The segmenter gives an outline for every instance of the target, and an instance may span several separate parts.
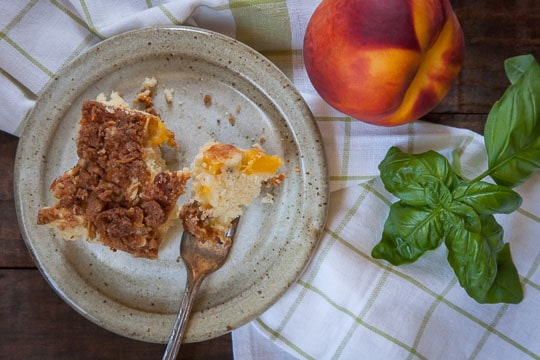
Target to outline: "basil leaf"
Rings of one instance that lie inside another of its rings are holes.
[[[379,165],[380,174],[386,189],[407,204],[415,206],[422,206],[429,205],[433,207],[442,202],[450,201],[449,192],[457,182],[457,177],[453,171],[447,159],[443,156],[434,151],[430,151],[420,154],[409,154],[402,152],[398,147],[391,147],[383,160]]]
[[[462,220],[466,230],[473,232],[481,232],[481,223],[480,218],[476,211],[471,207],[467,205],[457,202],[453,202],[448,206],[448,210],[457,217]],[[457,222],[455,220],[448,224],[453,224]]]
[[[481,215],[482,230],[478,232],[467,231],[464,226],[456,226],[449,232],[445,242],[448,249],[448,261],[456,274],[461,285],[471,297],[480,303],[488,303],[499,302],[514,303],[522,300],[522,291],[517,272],[513,264],[507,244],[502,245],[502,229],[492,215]]]
[[[484,216],[482,232],[493,253],[497,254],[496,258],[497,264],[497,276],[487,294],[486,293],[485,303],[496,303],[503,302],[516,304],[523,300],[523,290],[520,282],[519,275],[512,259],[509,244],[503,242],[503,237],[504,231],[501,225],[499,225],[493,216]]]
[[[403,201],[399,201],[391,205],[389,214],[384,226],[382,237],[381,241],[372,249],[372,257],[380,259],[384,259],[395,265],[414,262],[426,251],[435,249],[443,242],[446,235],[444,226],[445,222],[440,220],[443,213],[440,209],[434,211],[426,207],[415,207],[408,205]]]
[[[481,232],[488,244],[491,249],[494,253],[500,252],[504,245],[503,237],[504,233],[503,227],[497,222],[494,216],[490,215],[481,215],[482,227]]]
[[[452,195],[449,189],[438,179],[434,177],[430,177],[426,176],[424,180],[425,180],[425,187],[424,191],[425,201],[428,206],[432,208],[435,208],[442,205],[452,203]]]
[[[497,184],[514,187],[522,183],[534,172],[540,167],[540,67],[536,61],[532,61],[526,69],[521,69],[528,61],[515,60],[509,64],[513,64],[517,70],[508,70],[513,82],[507,89],[499,101],[495,103],[488,115],[484,131],[485,144],[488,157],[489,174]],[[524,72],[518,77],[520,71]]]
[[[456,187],[453,192],[453,196],[454,200],[470,206],[479,214],[488,214],[503,213],[508,214],[518,209],[521,204],[522,200],[521,196],[514,191],[506,187],[485,182],[480,181],[472,183],[463,183]]]
[[[485,298],[485,303],[498,303],[502,302],[516,304],[523,300],[524,295],[517,270],[512,260],[509,243],[506,243],[500,252],[497,253],[497,263],[498,273],[492,286],[488,291]]]
[[[467,293],[479,303],[483,303],[487,293],[495,278],[497,273],[497,266],[496,259],[493,255],[489,246],[480,233],[467,231],[464,226],[455,226],[453,230],[449,232],[446,242],[448,250],[448,254],[447,258],[457,277],[461,286],[465,289]]]
[[[505,72],[508,78],[512,84],[516,82],[526,71],[531,64],[535,61],[534,57],[530,54],[526,55],[521,55],[506,59],[504,63]]]

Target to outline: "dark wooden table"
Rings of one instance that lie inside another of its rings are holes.
[[[0,359],[160,359],[165,345],[143,343],[114,334],[95,325],[78,314],[59,298],[41,276],[27,250],[19,231],[15,212],[13,186],[13,169],[18,141],[16,137],[0,132]],[[450,94],[426,119],[433,122],[470,129],[482,133],[486,116],[493,103],[500,97],[508,85],[503,68],[503,62],[507,57],[530,53],[540,60],[540,2],[536,0],[470,0],[453,1],[454,7],[462,25],[466,42],[466,54],[464,67]],[[232,359],[232,348],[230,334],[215,339],[182,346],[183,359]]]

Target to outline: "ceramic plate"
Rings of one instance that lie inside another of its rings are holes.
[[[100,326],[122,335],[144,341],[166,343],[178,310],[186,279],[185,268],[179,256],[180,226],[172,228],[164,240],[158,260],[141,259],[81,240],[70,242],[56,238],[54,231],[36,224],[38,210],[53,201],[48,189],[54,179],[75,165],[77,160],[75,143],[82,102],[113,90],[120,92],[130,102],[139,91],[146,77],[155,77],[158,82],[155,92],[155,107],[168,127],[175,133],[180,149],[171,165],[173,169],[188,166],[201,145],[211,139],[248,148],[264,139],[264,147],[269,153],[281,155],[285,160],[283,171],[288,179],[275,191],[273,204],[255,202],[242,217],[238,233],[226,265],[203,282],[186,335],[186,342],[206,340],[226,333],[250,321],[274,303],[299,276],[314,252],[324,225],[328,196],[326,165],[320,135],[310,111],[290,81],[267,59],[248,47],[226,36],[196,28],[180,27],[144,29],[119,35],[97,45],[65,67],[43,92],[27,119],[18,149],[15,173],[15,187],[18,216],[23,236],[43,275],[62,298],[80,313]],[[172,103],[165,102],[164,89],[174,89]],[[209,94],[212,100],[208,107],[202,99]]]

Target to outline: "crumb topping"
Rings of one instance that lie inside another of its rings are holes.
[[[86,227],[89,236],[112,248],[129,252],[136,256],[156,258],[163,233],[158,228],[165,224],[171,212],[175,207],[177,198],[184,192],[186,182],[189,177],[187,173],[162,171],[154,175],[145,162],[146,152],[146,127],[152,116],[143,112],[108,106],[98,101],[87,101],[83,104],[77,145],[78,162],[74,168],[68,171],[54,181],[51,186],[51,191],[57,202],[54,206],[40,210],[38,216],[38,224],[48,224],[56,221],[60,230],[79,225]]]
[[[225,231],[212,223],[212,219],[208,217],[203,210],[204,206],[197,201],[193,201],[186,204],[181,208],[180,217],[182,220],[184,230],[191,234],[201,242],[212,241],[219,243],[227,247],[231,247],[231,239],[225,236]]]

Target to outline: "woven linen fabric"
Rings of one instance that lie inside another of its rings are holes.
[[[0,130],[21,136],[24,117],[43,88],[63,66],[90,47],[111,36],[137,28],[186,24],[217,31],[241,41],[261,52],[271,60],[294,82],[316,117],[322,135],[329,167],[331,193],[328,220],[319,246],[304,274],[272,307],[252,322],[233,332],[234,355],[239,359],[540,359],[540,337],[537,327],[540,322],[540,223],[538,174],[516,190],[523,196],[523,204],[514,214],[496,217],[505,229],[505,241],[510,242],[514,260],[526,295],[519,305],[482,305],[473,301],[459,285],[447,262],[444,246],[425,255],[414,264],[396,267],[370,257],[371,248],[379,241],[390,204],[395,200],[384,188],[378,176],[377,166],[390,146],[399,146],[403,151],[418,152],[434,149],[447,156],[466,178],[473,178],[487,167],[482,137],[469,131],[420,122],[393,128],[383,128],[365,124],[345,116],[329,107],[313,89],[305,71],[302,58],[302,43],[307,21],[320,1],[296,0],[237,0],[163,1],[29,0],[3,3],[0,19],[0,93],[5,103],[0,109]]]

